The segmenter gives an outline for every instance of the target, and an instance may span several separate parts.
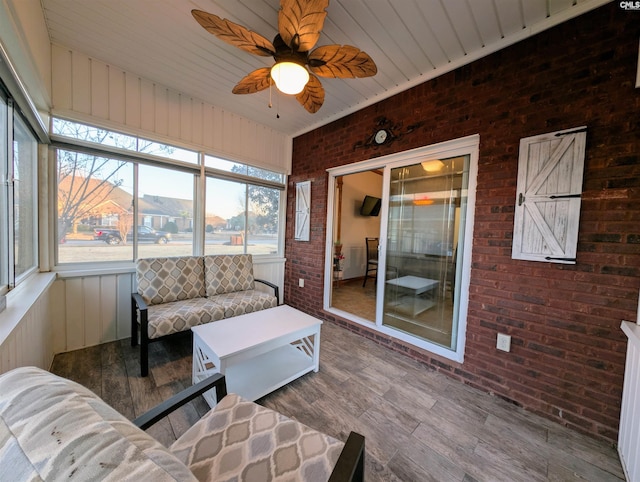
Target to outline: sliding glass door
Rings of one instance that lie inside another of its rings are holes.
[[[447,159],[432,159],[409,165],[391,169],[388,203],[387,241],[382,324],[425,340],[451,349],[455,347],[457,326],[457,304],[459,300],[456,295],[458,258],[461,253],[458,247],[464,240],[464,233],[469,162],[469,156],[459,156]]]
[[[474,210],[479,138],[475,135],[413,150],[330,169],[330,187],[328,199],[328,222],[325,267],[325,310],[376,331],[453,360],[463,361],[464,353]],[[370,196],[381,200],[381,208],[374,217],[361,207]],[[378,243],[369,250],[377,253],[377,264],[371,265],[365,238],[376,238]],[[336,278],[335,246],[337,238],[341,247],[338,269],[342,277]]]

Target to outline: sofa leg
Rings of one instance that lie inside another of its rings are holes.
[[[140,357],[141,377],[147,377],[149,369],[148,366],[148,343],[146,340],[142,340],[140,346]]]
[[[138,342],[138,329],[137,308],[134,300],[132,296],[131,307],[131,346],[133,347],[137,346]]]
[[[140,310],[140,360],[141,376],[144,377],[148,376],[148,347],[149,343],[148,326],[148,313],[147,309],[143,309],[145,310]]]

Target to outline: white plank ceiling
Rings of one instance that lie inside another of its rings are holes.
[[[378,65],[378,75],[364,79],[338,79],[320,78],[326,92],[324,106],[315,114],[308,114],[293,97],[271,92],[273,108],[269,108],[269,90],[249,95],[232,95],[231,89],[246,74],[258,68],[273,65],[273,59],[251,55],[225,43],[207,32],[194,20],[190,12],[194,8],[217,14],[271,39],[276,35],[279,0],[41,0],[52,42],[76,50],[150,80],[238,114],[292,136],[306,132],[416,85],[609,2],[611,0],[331,0],[321,37],[317,45],[336,44],[353,45],[368,53]]]

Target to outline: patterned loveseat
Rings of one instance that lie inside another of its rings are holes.
[[[0,375],[0,480],[13,482],[34,481],[100,481],[105,480],[142,482],[185,481],[340,481],[363,480],[364,464],[364,437],[352,432],[344,443],[266,408],[232,394],[226,395],[224,376],[218,375],[191,387],[132,422],[121,415],[84,386],[34,367],[22,367]],[[204,391],[216,388],[220,402],[167,449],[143,430]]]
[[[254,278],[252,258],[250,254],[239,255],[230,255],[163,257],[138,259],[136,267],[137,291],[132,294],[131,313],[131,346],[138,345],[138,325],[140,329],[140,363],[142,376],[148,376],[148,344],[165,336],[189,330],[194,326],[278,306],[279,290],[277,286],[266,281]],[[257,290],[255,286],[256,281],[273,289],[273,294]]]

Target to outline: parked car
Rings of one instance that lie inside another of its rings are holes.
[[[165,244],[171,240],[171,233],[162,231],[158,231],[152,228],[145,226],[138,226],[138,242],[152,242],[158,244]],[[94,229],[94,240],[99,240],[111,245],[116,245],[122,243],[122,238],[118,229]],[[127,234],[127,242],[133,242],[133,233],[131,232]]]

